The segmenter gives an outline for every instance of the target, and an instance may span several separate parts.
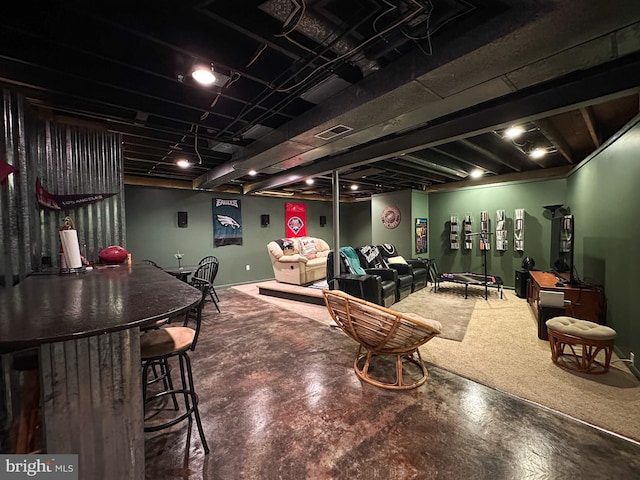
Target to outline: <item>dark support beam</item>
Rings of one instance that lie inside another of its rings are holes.
[[[439,145],[435,150],[438,152],[446,155],[453,159],[463,159],[470,167],[467,173],[474,169],[480,169],[488,173],[495,174],[501,173],[499,169],[502,164],[501,163],[497,163],[482,155],[477,154],[466,146],[465,146],[457,141],[463,138],[459,138],[454,142],[443,145]]]
[[[560,178],[565,177],[571,170],[574,166],[566,165],[567,166],[535,170],[527,172],[513,173],[471,180],[434,186],[427,188],[427,192],[433,192],[451,190],[469,186],[487,185],[492,184],[524,180]]]
[[[596,148],[600,147],[601,143],[601,138],[597,129],[596,120],[591,107],[584,107],[580,108],[580,112],[588,130],[591,138]]]
[[[485,157],[491,161],[508,167],[513,170],[517,172],[521,171],[520,167],[512,162],[506,161],[488,150],[478,145],[467,139],[464,139],[459,142],[465,146],[477,153]]]
[[[398,158],[394,158],[392,162],[383,162],[384,168],[387,171],[396,173],[405,177],[412,178],[413,183],[425,183],[426,180],[436,183],[445,183],[446,179],[443,175],[437,173],[432,170],[413,164],[410,162],[404,161]]]
[[[570,146],[564,139],[563,135],[555,128],[551,122],[545,119],[540,119],[532,123],[540,130],[540,131],[558,150],[567,161],[571,164],[575,163],[574,155]]]
[[[571,75],[509,95],[445,117],[426,126],[387,138],[383,138],[338,156],[325,158],[311,165],[293,169],[278,175],[274,175],[266,181],[244,186],[244,193],[273,188],[291,183],[291,177],[315,175],[350,166],[363,165],[400,155],[438,146],[469,137],[486,133],[513,122],[535,121],[549,115],[562,113],[594,103],[595,99],[602,101],[637,93],[640,83],[640,55],[629,55],[620,61],[612,61],[588,71],[581,71],[579,75]],[[207,183],[200,179],[198,183]]]
[[[472,168],[470,169],[482,168],[480,165],[453,153],[445,150],[443,145],[439,147],[432,147],[425,151],[431,159],[432,156],[443,158],[437,159],[437,163],[445,164],[452,168],[452,162],[459,165],[455,169],[461,172],[464,172],[464,177],[468,176],[468,170],[465,166]]]
[[[407,160],[412,164],[416,164],[428,171],[432,171],[450,179],[458,180],[462,178],[466,178],[468,175],[467,171],[460,169],[455,169],[448,166],[439,164],[420,157],[414,154],[405,154],[395,158],[398,160]]]

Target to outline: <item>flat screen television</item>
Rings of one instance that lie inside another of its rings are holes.
[[[574,259],[574,249],[575,227],[574,216],[570,214],[566,214],[552,218],[551,253],[551,268],[557,275],[569,273],[569,278],[568,282],[573,285],[577,283],[577,278],[575,274]]]

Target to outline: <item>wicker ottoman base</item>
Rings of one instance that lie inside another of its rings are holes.
[[[612,328],[587,321],[564,316],[551,318],[546,323],[553,362],[562,367],[581,372],[593,374],[599,374],[606,373],[609,368],[616,332]],[[604,361],[595,360],[600,351],[604,351]],[[567,357],[565,361],[558,361],[563,357]]]

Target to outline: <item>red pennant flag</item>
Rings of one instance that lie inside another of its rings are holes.
[[[7,179],[9,174],[19,171],[17,169],[3,160],[0,160],[0,184],[3,185],[7,183]]]
[[[116,193],[101,193],[79,194],[58,195],[48,192],[42,185],[38,178],[36,181],[36,195],[38,203],[41,207],[53,210],[65,210],[78,208],[85,205],[97,202],[116,195]]]

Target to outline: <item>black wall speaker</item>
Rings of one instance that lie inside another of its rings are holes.
[[[322,215],[319,218],[320,226],[323,227],[326,225],[327,221],[327,220],[326,216]]]
[[[178,226],[182,228],[186,228],[188,225],[188,213],[185,211],[179,211],[177,212],[178,216]]]
[[[270,217],[268,214],[264,214],[262,215],[261,216],[261,226],[268,226],[270,222]]]

